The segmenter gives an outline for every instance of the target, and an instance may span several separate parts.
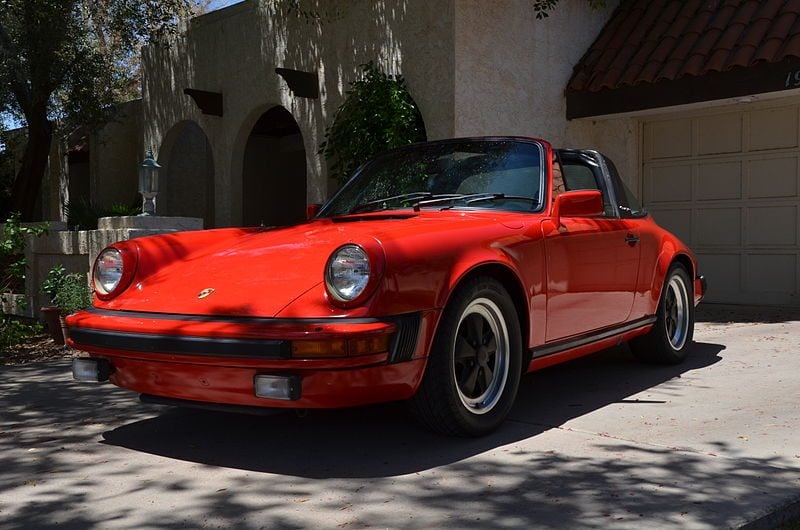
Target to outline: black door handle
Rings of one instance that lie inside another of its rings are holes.
[[[634,234],[628,233],[625,239],[626,243],[627,243],[632,246],[637,244],[640,240],[640,238]]]

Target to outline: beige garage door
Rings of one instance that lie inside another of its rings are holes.
[[[767,104],[748,104],[732,110],[719,110],[669,116],[645,121],[643,129],[643,201],[659,223],[674,232],[694,249],[699,258],[701,270],[709,279],[708,300],[714,302],[800,305],[800,197],[797,192],[800,188],[800,99],[793,99]]]

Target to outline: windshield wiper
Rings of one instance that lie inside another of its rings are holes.
[[[389,208],[389,203],[394,202],[419,199],[426,197],[431,197],[434,195],[429,192],[412,192],[394,196],[381,198],[365,202],[352,207],[349,212],[351,214],[360,212],[372,209],[377,210],[385,210]],[[372,208],[378,206],[378,208]]]
[[[507,195],[503,193],[494,193],[492,194],[484,194],[484,196],[477,197],[471,198],[465,202],[468,204],[475,202],[489,201],[498,200],[523,200],[528,201],[535,205],[538,204],[538,200],[532,197],[524,196]]]
[[[474,193],[472,194],[453,194],[438,196],[416,202],[412,207],[415,211],[419,211],[421,207],[449,201],[451,204],[441,209],[447,209],[454,208],[456,202],[463,202],[468,206],[476,202],[500,200],[524,200],[529,201],[534,205],[538,204],[538,200],[530,197],[520,196],[506,195],[502,193]]]

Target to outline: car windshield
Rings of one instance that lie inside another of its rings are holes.
[[[507,139],[487,140],[455,140],[416,145],[389,152],[374,159],[361,168],[321,210],[319,217],[332,217],[350,214],[399,209],[453,209],[474,208],[534,212],[542,207],[542,149],[540,144],[530,141]]]

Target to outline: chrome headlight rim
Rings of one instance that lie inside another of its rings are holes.
[[[350,243],[341,246],[334,250],[326,263],[325,274],[325,281],[326,289],[328,293],[334,301],[340,304],[352,304],[362,296],[369,286],[373,270],[367,251],[360,245]],[[366,277],[359,287],[357,287],[354,293],[350,295],[345,294],[336,285],[334,266],[341,255],[347,252],[359,254],[362,261],[366,268]]]
[[[372,295],[383,276],[385,265],[385,257],[383,247],[376,239],[368,238],[357,242],[350,241],[335,248],[327,260],[323,274],[326,297],[329,303],[341,308],[351,308],[362,304]],[[357,247],[367,259],[369,264],[369,275],[366,284],[361,291],[350,299],[340,296],[332,284],[330,275],[331,265],[339,253],[347,247]]]
[[[96,296],[102,300],[107,300],[116,296],[127,288],[133,278],[138,260],[135,252],[127,247],[114,245],[103,249],[96,257],[92,269],[92,285]],[[110,254],[115,255],[114,259],[119,262],[121,268],[118,279],[110,286],[99,276],[102,274],[101,265],[103,258]]]

